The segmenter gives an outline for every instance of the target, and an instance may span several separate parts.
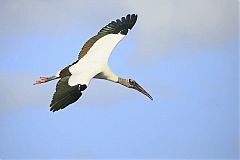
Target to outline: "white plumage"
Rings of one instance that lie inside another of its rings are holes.
[[[69,71],[74,75],[70,77],[69,82],[68,82],[70,86],[73,86],[79,84],[85,84],[88,86],[91,79],[96,76],[96,75],[101,73],[102,76],[106,75],[105,79],[106,78],[110,78],[109,80],[113,80],[112,79],[111,75],[115,75],[113,74],[108,66],[108,60],[112,52],[112,51],[115,47],[125,36],[120,34],[108,34],[102,38],[97,41],[90,49],[86,55],[79,61],[75,64],[73,66],[69,67]],[[98,77],[101,78],[105,78],[103,77]]]

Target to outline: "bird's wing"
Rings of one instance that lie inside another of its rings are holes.
[[[87,87],[87,85],[83,84],[77,84],[73,86],[71,86],[67,83],[69,83],[70,76],[66,76],[66,77],[60,79],[57,84],[56,86],[56,90],[53,96],[50,106],[50,111],[52,111],[54,112],[64,108],[70,104],[71,104],[78,100],[82,94],[82,90],[83,92]]]
[[[128,30],[131,30],[137,20],[137,16],[136,14],[132,14],[132,15],[129,14],[125,17],[120,18],[122,19],[118,19],[115,21],[113,21],[102,28],[98,33],[98,34],[89,39],[84,45],[81,50],[78,57],[79,60],[83,58],[86,54],[90,54],[91,51],[96,51],[97,49],[98,53],[99,54],[105,54],[107,55],[102,57],[107,58],[110,56],[112,50],[123,38],[128,32]],[[105,52],[103,53],[99,53],[100,52]],[[99,56],[100,57],[101,59],[101,56]]]
[[[99,67],[103,67],[99,65],[106,64],[106,63],[113,49],[125,36],[128,32],[128,30],[131,30],[137,20],[137,16],[136,14],[132,14],[132,15],[129,14],[125,17],[120,18],[122,19],[118,19],[115,21],[113,21],[102,28],[98,33],[98,34],[89,39],[84,45],[81,50],[78,57],[78,60],[66,67],[62,70],[59,72],[60,77],[70,76],[72,72],[79,72],[80,67],[83,70],[87,69],[88,70],[90,65],[95,67],[95,68]],[[88,68],[85,68],[86,65]]]

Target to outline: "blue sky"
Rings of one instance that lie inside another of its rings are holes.
[[[239,144],[238,72],[238,2],[226,0],[178,1],[171,0],[153,1],[139,1],[135,0],[109,1],[105,0],[98,2],[68,0],[56,1],[43,1],[14,0],[10,1],[1,1],[0,10],[0,79],[1,83],[0,94],[0,158],[112,158],[119,158],[196,159],[221,159],[236,159],[239,155]],[[93,80],[79,101],[61,111],[53,113],[49,111],[49,104],[57,81],[34,87],[33,82],[41,76],[50,76],[70,63],[74,62],[82,45],[102,27],[111,21],[124,16],[129,13],[135,13],[139,15],[137,23],[128,35],[116,48],[110,58],[110,65],[113,71],[122,77],[135,79],[140,84],[155,98],[151,101],[139,93],[119,85],[100,80]]]

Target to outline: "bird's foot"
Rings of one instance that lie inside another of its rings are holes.
[[[44,83],[45,83],[49,81],[49,77],[41,77],[39,78],[41,79],[37,80],[36,81],[33,85]]]

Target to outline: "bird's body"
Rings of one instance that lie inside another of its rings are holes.
[[[62,109],[79,99],[83,92],[87,88],[92,78],[103,79],[108,80],[117,83],[119,83],[127,87],[136,89],[152,99],[152,97],[141,87],[134,80],[122,78],[113,73],[108,64],[108,61],[112,51],[119,42],[125,37],[128,32],[135,24],[137,19],[137,15],[132,14],[112,22],[107,25],[100,30],[97,35],[96,35],[87,41],[80,52],[77,61],[61,70],[54,76],[50,77],[40,77],[40,80],[37,80],[35,84],[44,83],[56,79],[60,78],[60,79],[56,87],[56,92],[54,93],[52,101],[50,105],[50,111],[56,111]]]

